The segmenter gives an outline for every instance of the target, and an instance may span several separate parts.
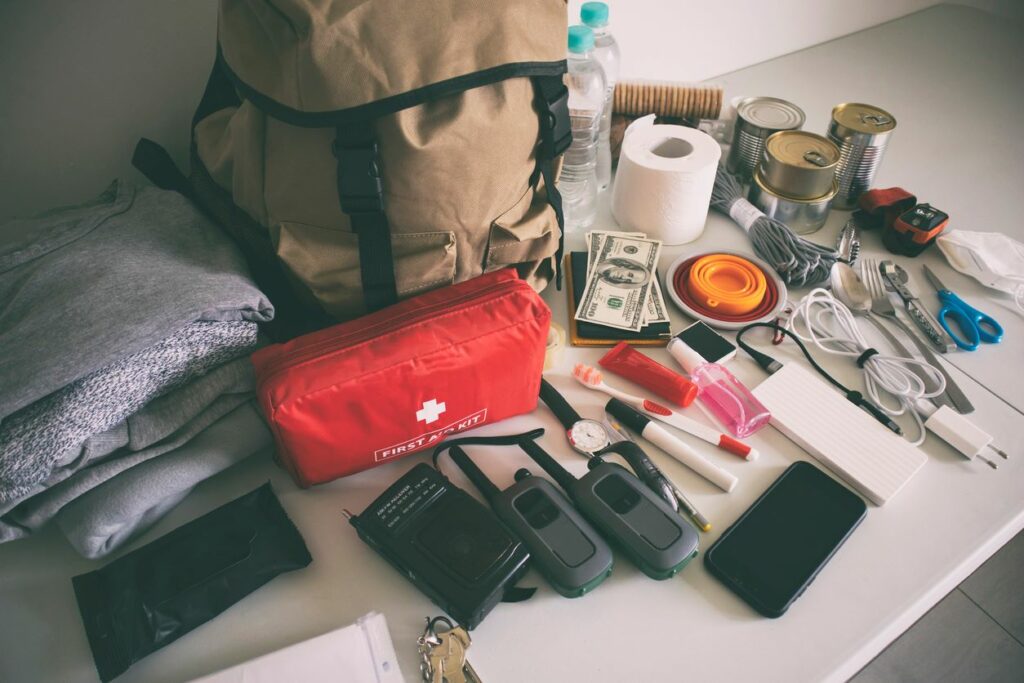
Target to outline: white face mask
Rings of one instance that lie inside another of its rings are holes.
[[[985,286],[1014,295],[1015,304],[1024,312],[1024,244],[999,233],[974,232],[961,230],[946,231],[937,238],[937,244],[951,266],[962,273],[973,277]]]

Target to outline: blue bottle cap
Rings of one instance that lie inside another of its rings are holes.
[[[582,25],[575,25],[568,28],[568,51],[575,53],[584,53],[594,48],[594,32],[589,28]]]
[[[607,26],[609,18],[609,6],[604,2],[585,2],[581,8],[581,19],[584,24],[590,27],[599,28]]]

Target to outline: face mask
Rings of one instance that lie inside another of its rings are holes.
[[[987,287],[1006,292],[1014,296],[1015,304],[1024,312],[1024,245],[1000,233],[991,233],[956,230],[947,232],[937,238],[937,243],[950,265],[957,270],[976,279]]]

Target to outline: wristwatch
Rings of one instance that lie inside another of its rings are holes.
[[[610,445],[609,435],[603,424],[597,420],[582,418],[555,388],[542,378],[539,396],[554,414],[566,429],[568,439],[573,448],[585,455],[591,456]]]

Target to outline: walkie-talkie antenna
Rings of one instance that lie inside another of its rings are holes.
[[[577,480],[572,474],[558,463],[538,444],[531,438],[525,436],[519,440],[520,447],[549,475],[567,492]]]
[[[488,502],[493,502],[500,490],[458,445],[452,445],[449,449],[449,454],[451,458],[467,477],[476,487]]]

